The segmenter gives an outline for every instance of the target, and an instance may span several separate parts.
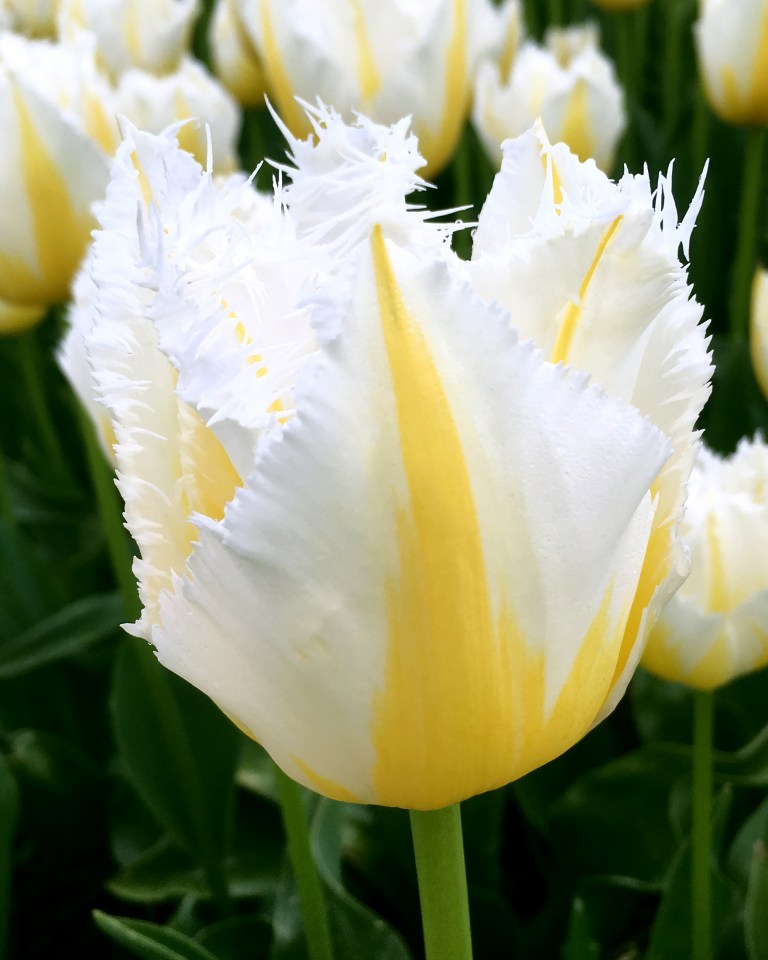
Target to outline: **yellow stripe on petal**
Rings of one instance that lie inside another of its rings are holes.
[[[304,112],[299,106],[294,98],[294,91],[289,77],[282,60],[274,25],[271,6],[272,0],[261,0],[260,16],[263,45],[263,65],[270,93],[277,103],[278,112],[295,137],[300,138],[305,136],[312,130]]]
[[[453,0],[453,30],[448,45],[446,54],[442,118],[436,130],[417,129],[421,151],[427,163],[422,175],[428,178],[434,176],[449,160],[455,148],[469,109],[469,91],[467,53],[467,0]]]
[[[319,774],[298,757],[292,755],[291,760],[319,793],[332,799],[343,802],[360,803],[360,799],[344,787],[331,779]]]
[[[353,14],[355,36],[358,58],[358,81],[361,93],[363,109],[367,107],[381,88],[381,78],[376,65],[366,27],[366,23],[359,0],[350,0]]]
[[[599,243],[593,260],[582,281],[579,291],[579,305],[571,301],[567,304],[557,335],[551,358],[551,363],[568,363],[568,358],[583,310],[583,304],[591,282],[608,245],[622,219],[621,215],[612,222]]]
[[[21,94],[14,88],[13,97],[18,121],[24,189],[29,203],[37,258],[37,269],[8,254],[0,254],[0,297],[22,304],[53,303],[67,298],[71,280],[81,260],[95,222],[88,212],[78,213],[73,205],[68,184],[62,175],[58,165],[39,135]]]
[[[568,102],[562,124],[560,136],[562,140],[582,162],[595,157],[595,144],[591,132],[588,109],[588,92],[587,83],[584,78],[579,78],[576,82]]]
[[[742,88],[733,68],[727,65],[722,67],[720,73],[723,93],[721,105],[710,86],[710,99],[720,116],[728,122],[763,125],[768,124],[768,12],[765,13],[760,29],[760,35],[753,63],[753,70],[746,88]]]

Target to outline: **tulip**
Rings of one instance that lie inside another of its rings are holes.
[[[41,307],[7,303],[0,300],[0,335],[15,334],[34,326],[41,320],[45,310]]]
[[[209,42],[214,72],[234,98],[244,106],[263,107],[266,88],[263,67],[243,24],[234,0],[218,0],[211,19]]]
[[[177,138],[182,148],[193,154],[202,165],[206,161],[209,129],[216,171],[230,171],[237,166],[237,140],[240,124],[239,110],[228,93],[207,71],[199,62],[189,58],[184,58],[179,69],[173,73],[162,77],[156,77],[144,71],[132,69],[122,75],[117,91],[117,100],[120,110],[132,123],[149,132],[159,133],[174,122],[192,119],[178,130]]]
[[[764,394],[768,399],[768,270],[759,267],[755,272],[753,282],[750,321],[750,344],[753,369],[757,380]]]
[[[699,19],[694,28],[700,71],[704,88],[711,107],[722,120],[735,124],[767,126],[768,119],[768,0],[706,0],[701,3]]]
[[[209,694],[240,727],[259,740],[289,776],[331,797],[429,811],[515,779],[566,750],[615,704],[637,659],[650,604],[680,575],[673,527],[682,501],[691,433],[710,374],[703,333],[674,253],[691,220],[679,230],[669,201],[654,208],[646,178],[618,188],[530,132],[514,145],[520,162],[501,172],[477,230],[486,254],[502,233],[528,267],[512,311],[486,297],[448,242],[450,231],[404,199],[423,183],[415,172],[422,162],[404,121],[389,129],[364,120],[349,128],[331,110],[313,110],[314,141],[290,142],[297,169],[256,231],[233,212],[247,205],[248,183],[223,190],[168,138],[132,132],[118,151],[90,266],[97,308],[85,341],[98,398],[112,415],[119,483],[141,558],[135,565],[144,612],[132,630],[155,645],[160,661]],[[578,368],[586,353],[579,303],[588,329],[598,320],[608,328],[594,349],[623,381],[596,385],[534,348],[522,323],[545,313],[566,329]],[[601,186],[555,200],[553,153],[567,185]],[[619,295],[622,310],[605,315],[586,290],[592,276],[607,310]],[[616,235],[607,273],[590,265]],[[550,241],[563,277],[551,268]],[[566,294],[552,309],[552,287]],[[618,285],[619,262],[629,286]]]
[[[700,690],[712,690],[745,673],[757,670],[768,664],[768,573],[764,561],[768,544],[768,447],[759,436],[751,441],[743,439],[732,456],[724,459],[705,449],[701,451],[690,480],[688,502],[680,531],[691,554],[691,574],[655,624],[642,664],[655,674]]]
[[[610,170],[617,144],[626,124],[623,95],[612,64],[599,49],[599,35],[596,26],[588,25],[583,27],[548,30],[543,47],[531,41],[524,44],[506,78],[502,64],[486,61],[481,65],[476,79],[473,122],[488,153],[498,163],[501,159],[501,142],[509,138],[519,136],[540,116],[550,139],[565,142],[582,161],[592,157],[601,169]]]
[[[183,55],[189,50],[193,24],[198,11],[197,0],[61,0],[58,21],[59,36],[68,43],[84,31],[94,34],[100,64],[115,78],[133,66],[159,75],[177,69]]]
[[[56,36],[56,17],[58,5],[58,0],[0,0],[0,20],[7,19],[6,27],[30,37],[39,38],[50,38]]]
[[[481,53],[504,41],[503,28],[515,3],[496,11],[487,0],[432,0],[419,4],[405,4],[395,0],[361,0],[344,4],[327,0],[236,0],[242,21],[262,63],[269,94],[284,121],[296,136],[308,134],[310,127],[295,97],[313,101],[317,95],[349,117],[357,110],[382,123],[392,123],[410,113],[429,175],[437,173],[450,159],[469,111],[471,79]]]
[[[108,89],[100,82],[86,49],[65,47],[10,34],[0,35],[0,120],[5,137],[0,159],[0,299],[11,305],[38,308],[66,299],[71,279],[81,260],[95,223],[91,207],[104,191],[109,171],[105,147],[114,144],[117,133],[110,118],[114,115]]]

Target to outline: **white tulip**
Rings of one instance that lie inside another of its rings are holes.
[[[263,70],[260,60],[241,19],[235,0],[217,0],[210,23],[209,43],[214,73],[241,105],[263,107],[266,88]]]
[[[755,272],[753,281],[750,320],[750,348],[754,373],[764,395],[768,398],[768,270],[758,267]]]
[[[59,0],[0,0],[0,26],[8,28],[32,38],[51,38],[56,36],[56,18]]]
[[[314,139],[290,144],[298,169],[255,230],[239,216],[245,185],[222,191],[168,138],[130,132],[116,159],[90,266],[97,316],[84,339],[98,397],[113,416],[119,484],[141,558],[135,565],[145,612],[133,629],[154,644],[163,663],[205,691],[294,778],[333,798],[425,809],[443,806],[514,779],[568,749],[614,704],[642,645],[647,597],[675,563],[672,540],[657,533],[679,498],[662,478],[682,472],[685,420],[704,399],[709,368],[694,306],[680,323],[676,303],[662,307],[671,265],[658,253],[663,276],[630,293],[650,343],[632,399],[611,395],[579,373],[554,364],[513,330],[518,314],[481,297],[448,243],[450,231],[404,199],[419,185],[420,158],[404,122],[387,129],[361,118],[353,128],[320,107],[313,112]],[[608,203],[579,194],[582,231],[565,208],[570,246],[560,248],[564,270],[595,256],[593,220],[604,224]],[[642,233],[661,230],[647,191],[645,219],[638,210],[621,242],[630,256]],[[504,173],[479,230],[490,244],[489,222],[507,218]],[[533,132],[515,146],[541,170],[544,146]],[[540,266],[523,294],[537,287],[546,299],[552,272]],[[525,192],[537,183],[529,170],[515,186]],[[655,242],[667,253],[678,233]],[[551,217],[557,219],[548,157]]]
[[[653,630],[642,664],[657,675],[702,690],[712,690],[743,674],[768,665],[768,545],[768,448],[759,436],[752,441],[743,438],[733,456],[723,459],[706,449],[701,451],[690,480],[688,501],[681,531],[691,555],[691,575],[664,611]]]
[[[543,47],[532,41],[525,42],[509,68],[501,61],[482,63],[476,78],[473,122],[488,153],[498,163],[501,159],[501,142],[524,133],[537,118],[541,119],[551,141],[564,141],[581,160],[593,158],[601,169],[611,171],[616,147],[626,125],[623,94],[612,63],[599,49],[599,33],[593,25],[566,29],[549,29]]]

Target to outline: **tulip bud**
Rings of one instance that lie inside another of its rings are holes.
[[[178,130],[177,138],[182,148],[196,157],[201,164],[206,164],[209,128],[215,169],[224,172],[233,170],[237,164],[237,141],[241,114],[229,94],[207,71],[199,62],[190,58],[184,58],[180,67],[176,72],[159,78],[138,69],[126,71],[121,77],[117,93],[118,108],[132,123],[149,132],[158,133],[176,121],[191,120]]]
[[[764,395],[768,398],[768,270],[759,267],[755,272],[753,283],[750,322],[750,348],[754,373]]]
[[[0,301],[0,335],[6,335],[21,332],[37,324],[45,313],[44,308],[40,307],[17,304],[12,304]]]
[[[410,114],[429,175],[433,175],[449,161],[469,111],[472,76],[481,53],[499,40],[494,31],[505,11],[496,12],[487,0],[425,0],[415,5],[394,0],[362,0],[342,5],[326,0],[266,0],[260,3],[236,0],[240,15],[263,66],[269,95],[283,120],[296,136],[305,136],[310,128],[295,96],[313,103],[317,97],[332,105],[350,120],[356,110],[382,123],[392,123]]]
[[[520,292],[509,311],[486,295],[472,269],[451,251],[448,229],[405,198],[419,185],[420,158],[404,121],[389,129],[362,118],[349,128],[329,109],[312,111],[313,139],[290,144],[297,168],[254,227],[241,216],[253,188],[241,182],[220,187],[170,140],[129,130],[118,152],[89,266],[96,304],[85,344],[97,396],[113,418],[119,484],[141,556],[135,567],[145,611],[133,629],[156,645],[160,661],[205,691],[295,779],[331,797],[423,809],[441,807],[512,780],[566,750],[615,704],[638,658],[650,607],[681,574],[673,536],[693,432],[709,372],[705,340],[674,254],[682,236],[668,204],[653,208],[647,177],[616,187],[530,132],[512,146],[518,154],[496,183],[478,229],[487,279],[495,262],[517,257]],[[552,363],[527,340],[531,315],[550,318],[560,360],[572,353],[574,370]],[[618,365],[617,383],[590,385],[586,342],[594,336],[603,371]],[[574,204],[555,196],[554,161]],[[635,277],[628,294],[618,276]]]
[[[594,159],[601,169],[610,170],[616,146],[626,124],[623,95],[612,64],[598,48],[599,35],[595,25],[547,31],[544,47],[529,41],[523,45],[506,80],[501,64],[487,61],[482,64],[477,74],[473,122],[489,155],[500,163],[502,141],[520,135],[539,117],[542,121],[551,140],[565,142],[581,160]]]
[[[691,555],[691,575],[670,602],[652,630],[642,665],[659,676],[702,690],[712,690],[747,672],[755,671],[768,664],[768,570],[764,561],[768,551],[768,448],[759,436],[752,441],[743,438],[732,457],[724,459],[703,448],[690,479],[688,501],[681,531]]]
[[[701,4],[699,18],[694,28],[700,73],[707,98],[712,108],[721,119],[731,124],[768,126],[768,0],[707,0]]]
[[[59,0],[0,0],[0,20],[6,18],[8,28],[32,38],[53,38],[56,34],[56,17]]]
[[[108,166],[105,148],[115,144],[114,108],[105,85],[99,82],[87,49],[71,48],[4,33],[0,38],[0,123],[4,132],[3,149],[0,153],[0,298],[10,304],[39,307],[66,299],[73,274],[81,260],[95,223],[91,208],[106,186]]]
[[[211,19],[209,42],[214,72],[234,98],[244,106],[263,107],[266,88],[262,65],[240,17],[235,0],[218,0]]]
[[[58,21],[59,36],[64,40],[70,42],[83,31],[94,34],[99,62],[115,79],[128,68],[135,67],[156,74],[162,74],[175,70],[190,46],[193,23],[198,11],[198,0],[61,0]]]

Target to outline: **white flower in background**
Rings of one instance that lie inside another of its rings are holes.
[[[694,27],[700,74],[707,97],[712,108],[722,120],[735,124],[768,125],[768,0],[702,0],[698,20]]]
[[[759,266],[755,272],[753,281],[750,320],[750,348],[754,373],[764,395],[768,400],[768,270]]]
[[[0,34],[0,121],[3,131],[3,148],[0,152],[0,299],[10,305],[39,308],[67,298],[71,281],[95,226],[91,205],[103,195],[108,176],[108,154],[116,145],[117,135],[111,91],[98,75],[87,45],[67,46],[28,40],[16,34]]]
[[[639,586],[630,615],[626,647],[627,679],[642,649],[642,637],[660,609],[685,576],[686,560],[675,527],[683,509],[686,482],[697,450],[696,420],[708,395],[711,366],[700,304],[694,300],[678,250],[686,252],[703,195],[701,186],[681,223],[672,197],[670,176],[660,178],[655,198],[647,175],[624,175],[617,185],[590,163],[581,163],[563,144],[550,145],[540,127],[505,145],[503,165],[480,215],[469,272],[476,290],[508,310],[520,337],[532,339],[546,358],[589,375],[608,394],[641,411],[671,440],[673,452],[653,484],[656,511]]]
[[[593,158],[601,169],[610,171],[618,141],[626,125],[623,94],[612,63],[599,48],[599,32],[592,24],[581,27],[547,30],[544,46],[526,40],[510,67],[502,61],[486,61],[481,64],[476,77],[473,122],[488,153],[498,163],[501,159],[501,143],[506,139],[519,136],[539,117],[542,121],[548,136],[553,142],[562,141],[582,160]]]
[[[759,436],[752,441],[743,438],[733,456],[723,459],[705,449],[701,451],[690,480],[688,500],[681,531],[691,555],[691,575],[670,602],[652,632],[643,661],[644,667],[663,677],[702,690],[712,690],[741,675],[768,666],[768,448]]]
[[[56,16],[58,8],[59,0],[0,0],[0,28],[8,28],[32,38],[53,38],[56,34]]]
[[[211,19],[209,31],[209,44],[214,73],[239,103],[244,106],[263,107],[266,89],[263,69],[257,53],[242,22],[235,0],[217,0]]]
[[[313,102],[318,96],[350,119],[356,110],[381,123],[392,123],[409,114],[431,177],[449,161],[469,110],[472,77],[480,55],[505,43],[504,26],[512,20],[511,6],[497,10],[486,0],[388,0],[237,0],[240,15],[262,64],[270,97],[293,134],[304,137],[309,130],[304,114],[294,97]]]
[[[313,110],[314,141],[290,144],[298,169],[256,230],[242,220],[243,184],[223,190],[168,138],[130,132],[116,159],[90,266],[95,312],[84,341],[97,395],[112,416],[119,485],[126,502],[126,520],[142,554],[135,567],[145,611],[134,629],[154,644],[163,663],[205,691],[293,777],[331,797],[419,808],[440,807],[514,779],[567,749],[616,701],[641,643],[650,567],[671,567],[672,540],[658,536],[660,510],[673,526],[665,460],[682,460],[679,422],[704,395],[709,368],[695,323],[678,322],[678,303],[663,304],[677,224],[658,244],[666,276],[630,292],[637,314],[647,311],[648,360],[635,375],[634,403],[589,384],[585,375],[557,366],[514,332],[518,315],[477,295],[448,242],[449,230],[406,202],[421,162],[403,122],[390,130],[365,120],[346,128],[332,111]],[[565,274],[595,258],[595,229],[612,205],[626,209],[605,186],[593,209],[588,192],[572,190],[580,215],[561,203],[570,246],[559,249]],[[541,220],[557,220],[548,158],[549,218],[539,139],[530,135],[518,147],[538,165]],[[509,178],[504,176],[485,208],[484,241],[492,243],[490,222],[510,220]],[[661,229],[648,192],[646,217],[629,218],[624,248]],[[553,264],[537,265],[523,293],[549,290]],[[594,167],[571,171],[564,159],[564,183],[595,179]],[[657,415],[661,428],[638,408],[640,400]],[[671,428],[653,403],[670,408]],[[519,189],[537,185],[529,170]]]
[[[202,64],[191,58],[184,58],[178,70],[160,78],[141,70],[128,70],[121,77],[117,91],[117,100],[120,111],[138,128],[158,134],[174,122],[191,118],[192,122],[186,124],[178,131],[177,138],[182,148],[193,154],[201,164],[205,164],[208,146],[208,138],[206,128],[210,129],[215,170],[230,171],[237,167],[237,141],[240,125],[240,112],[228,92],[207,71]]]
[[[85,30],[95,37],[99,63],[115,78],[127,69],[134,67],[158,74],[174,71],[190,47],[192,30],[198,10],[197,0],[60,0],[58,23],[59,37],[69,43]]]

